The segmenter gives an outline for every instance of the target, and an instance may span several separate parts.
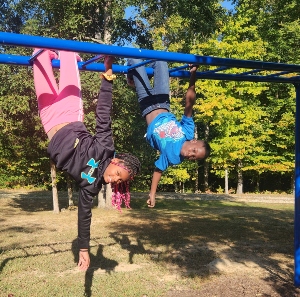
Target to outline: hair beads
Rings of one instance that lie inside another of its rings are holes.
[[[113,208],[114,206],[117,210],[121,211],[121,206],[124,201],[124,203],[125,207],[130,209],[130,200],[129,181],[118,184],[114,184],[113,186],[112,201]]]
[[[121,211],[121,207],[123,202],[124,202],[125,207],[130,209],[130,198],[129,181],[125,181],[127,182],[117,183],[112,185],[113,189],[112,198],[112,204],[117,210]],[[134,156],[129,153],[120,153],[115,155],[115,157],[119,159],[119,162],[111,162],[114,164],[123,168],[129,172],[131,180],[139,173],[141,169],[141,165],[140,162],[137,157]]]

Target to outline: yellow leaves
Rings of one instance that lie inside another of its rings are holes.
[[[174,167],[169,167],[165,173],[163,174],[160,182],[163,184],[172,184],[175,182],[183,182],[187,181],[190,177],[190,174],[188,173],[186,168]]]
[[[151,33],[153,40],[154,49],[158,50],[162,50],[167,48],[168,51],[175,52],[181,51],[185,43],[185,40],[181,38],[181,40],[175,37],[181,35],[189,28],[185,28],[186,23],[184,19],[178,15],[171,15],[165,20],[164,25],[160,27],[156,27],[155,30],[152,30]]]
[[[266,55],[268,44],[259,37],[257,26],[249,25],[249,20],[244,16],[242,17],[237,15],[234,17],[229,17],[226,23],[223,24],[206,43],[196,44],[194,46],[195,53],[212,56],[231,58],[249,60],[263,60]]]
[[[173,182],[173,178],[169,176],[165,175],[162,175],[161,180],[160,178],[160,183],[163,184],[169,184],[171,185],[175,182]]]
[[[244,170],[253,170],[257,171],[261,173],[262,172],[292,172],[294,169],[294,163],[290,162],[282,162],[266,163],[260,162],[256,164],[251,166],[246,166],[245,165]]]

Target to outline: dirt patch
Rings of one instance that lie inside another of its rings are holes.
[[[299,290],[293,288],[290,284],[286,284],[282,282],[275,282],[271,280],[267,281],[262,280],[258,277],[246,275],[233,276],[227,275],[222,275],[212,279],[211,281],[204,284],[201,290],[169,291],[165,297],[234,297],[254,297],[258,296],[265,297],[278,297],[282,296],[287,297],[294,297],[299,296]]]
[[[200,290],[187,290],[179,288],[174,288],[167,293],[164,297],[240,297],[254,297],[258,296],[265,297],[296,297],[300,296],[300,289],[295,287],[292,280],[292,268],[289,264],[275,272],[269,261],[264,260],[264,256],[256,257],[256,253],[268,245],[262,246],[253,246],[248,250],[246,242],[244,251],[234,252],[235,251],[228,252],[228,245],[224,245],[220,244],[214,248],[218,253],[219,257],[210,262],[207,266],[209,272],[209,276],[206,282],[202,285]],[[228,195],[224,194],[188,194],[158,193],[157,199],[180,199],[210,201],[223,201],[234,202],[257,203],[269,203],[294,204],[294,195],[267,194],[265,195],[253,194],[248,194],[238,195],[232,194]],[[291,263],[291,259],[282,255],[274,254],[273,258],[283,263]],[[140,198],[144,198],[144,194],[134,194]],[[239,252],[243,253],[243,259],[242,261]],[[269,250],[273,249],[270,245]]]

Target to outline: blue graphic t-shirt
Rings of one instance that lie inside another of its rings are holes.
[[[157,116],[151,123],[148,127],[147,132],[146,138],[148,143],[154,148],[160,151],[160,155],[159,159],[155,162],[155,166],[162,171],[166,170],[168,166],[180,164],[184,158],[180,154],[181,149],[184,142],[194,139],[194,128],[195,128],[193,119],[184,115],[179,123],[173,113],[162,113]]]

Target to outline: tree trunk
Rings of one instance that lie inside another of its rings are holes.
[[[295,194],[295,176],[294,172],[291,176],[291,190],[292,194]]]
[[[225,172],[225,194],[228,194],[229,193],[228,184],[228,170],[226,167]]]
[[[207,161],[205,159],[204,164],[204,192],[208,191],[209,189],[209,184],[208,180],[209,174],[209,165]],[[208,140],[209,132],[209,127],[207,124],[205,127],[205,138],[206,142]]]
[[[105,195],[106,197],[105,201],[106,203],[106,208],[112,208],[112,189],[111,184],[107,184],[106,187]]]
[[[194,172],[195,176],[194,191],[194,193],[198,193],[199,189],[199,166],[197,166],[195,170],[195,174]]]
[[[208,191],[209,189],[208,176],[209,170],[209,166],[208,162],[204,161],[204,192]]]
[[[179,181],[179,193],[182,193],[182,182]]]
[[[110,184],[106,184],[105,186],[104,184],[98,194],[98,208],[112,208],[112,189]]]
[[[255,190],[258,194],[260,190],[260,174],[258,171],[256,178]]]
[[[178,193],[178,182],[174,182],[175,193]]]
[[[103,39],[105,44],[110,44],[111,40],[111,31],[110,27],[112,22],[111,21],[112,17],[110,9],[111,3],[111,1],[105,1],[104,9],[104,13],[103,28],[104,34]]]
[[[104,184],[98,194],[98,208],[105,208],[105,186]]]
[[[50,159],[51,175],[52,186],[53,204],[53,212],[55,213],[59,213],[59,207],[58,194],[56,180],[56,167],[53,161],[51,160]]]
[[[195,173],[194,172],[195,176],[194,192],[195,193],[197,193],[199,189],[199,166],[196,166]],[[194,138],[197,139],[198,139],[198,134],[197,127],[195,124],[195,129]],[[198,165],[198,163],[197,161],[197,165]]]
[[[72,180],[69,174],[67,173],[66,172],[67,187],[68,197],[69,207],[75,206],[74,205],[73,196],[72,181]]]
[[[237,187],[236,194],[243,194],[243,182],[242,165],[242,161],[240,160],[238,160],[237,171]]]

